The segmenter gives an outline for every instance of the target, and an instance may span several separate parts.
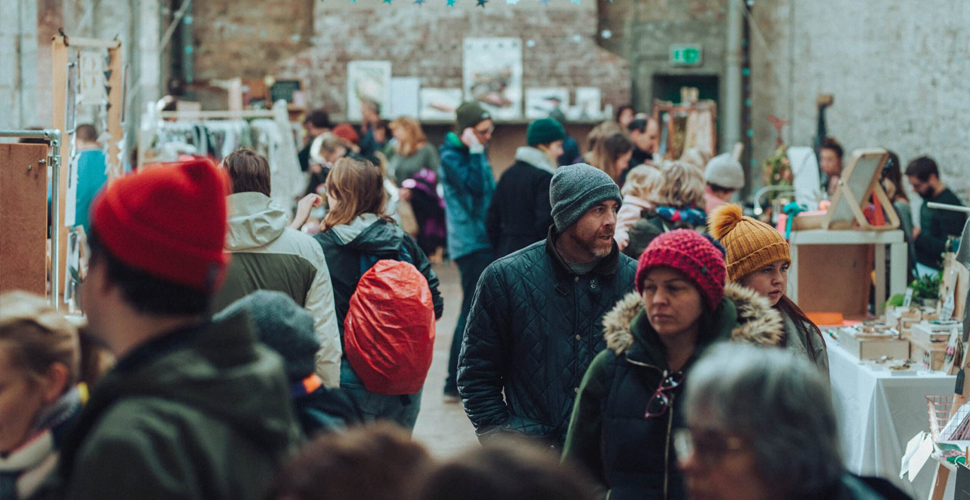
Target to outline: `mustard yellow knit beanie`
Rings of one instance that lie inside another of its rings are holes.
[[[738,281],[754,271],[779,261],[791,263],[789,245],[781,234],[774,227],[750,217],[744,216],[740,206],[733,204],[726,204],[714,210],[708,218],[709,233],[725,247],[728,279],[732,281]]]

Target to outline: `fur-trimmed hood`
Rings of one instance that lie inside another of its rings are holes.
[[[780,346],[785,336],[784,321],[780,313],[771,306],[768,300],[755,292],[736,283],[728,283],[725,287],[724,299],[730,299],[737,311],[737,320],[730,332],[730,340],[760,346]],[[614,308],[603,317],[604,335],[608,348],[619,355],[631,347],[635,339],[631,326],[634,319],[644,308],[641,296],[635,292],[631,292],[618,302]],[[723,309],[723,304],[718,311]]]

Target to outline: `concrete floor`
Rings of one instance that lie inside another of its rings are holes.
[[[441,283],[440,291],[444,299],[444,314],[437,324],[434,358],[424,388],[420,412],[414,431],[414,438],[427,446],[434,456],[441,458],[447,458],[479,445],[472,426],[460,403],[444,403],[442,396],[451,342],[460,309],[462,297],[458,269],[453,263],[447,262],[434,267]]]

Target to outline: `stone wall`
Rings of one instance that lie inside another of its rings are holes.
[[[816,96],[820,93],[834,93],[836,103],[827,112],[828,133],[841,141],[847,151],[876,145],[897,151],[904,164],[920,155],[930,155],[938,161],[944,181],[966,201],[970,201],[970,69],[970,3],[964,0],[884,1],[875,9],[869,2],[833,0],[777,0],[770,3],[759,1],[754,9],[759,35],[752,38],[753,111],[755,127],[755,158],[765,158],[772,149],[776,135],[766,116],[772,114],[790,121],[783,134],[788,145],[810,145],[816,130]]]

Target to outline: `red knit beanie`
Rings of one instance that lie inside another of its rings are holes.
[[[351,143],[355,144],[359,143],[360,139],[359,135],[351,125],[347,124],[339,124],[332,131],[333,134],[339,138]]]
[[[636,274],[636,291],[642,295],[642,283],[651,269],[659,267],[666,267],[676,270],[696,285],[710,310],[715,310],[723,298],[726,274],[724,255],[711,241],[694,230],[680,229],[661,234],[651,242],[639,259]]]
[[[94,203],[91,211],[93,226],[106,249],[124,264],[162,279],[213,294],[221,285],[230,258],[223,250],[226,236],[228,179],[224,172],[207,160],[194,160],[189,162],[159,166],[120,178],[110,183]]]

